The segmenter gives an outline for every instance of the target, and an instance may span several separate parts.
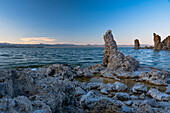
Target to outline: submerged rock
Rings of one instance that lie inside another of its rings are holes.
[[[117,50],[117,45],[115,41],[111,32],[111,30],[108,30],[105,34],[104,36],[105,46],[103,53],[104,58],[103,59],[102,65],[108,68],[108,69],[120,71],[133,71],[137,70],[139,66],[139,62],[135,59],[132,57],[128,55],[129,56],[126,56]]]
[[[134,49],[140,49],[140,44],[138,39],[135,39],[134,42]]]

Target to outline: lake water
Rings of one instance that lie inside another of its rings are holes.
[[[103,52],[104,48],[102,47],[97,47],[93,48],[0,48],[0,68],[7,68],[18,67],[36,65],[40,65],[55,64],[59,63],[66,64],[70,64],[74,66],[78,66],[87,67],[92,65],[101,63],[103,58]],[[135,50],[129,47],[119,47],[118,49],[123,53],[126,55],[129,55],[135,58],[139,61],[141,66],[146,66],[158,68],[170,71],[170,52],[166,51],[156,51],[149,49],[145,49]]]

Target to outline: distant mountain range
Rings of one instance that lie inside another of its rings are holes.
[[[89,44],[85,45],[81,45],[69,44],[18,44],[4,43],[0,43],[0,48],[56,48],[71,47],[104,47],[104,45],[96,45],[98,44],[93,45]],[[118,45],[118,47],[134,47],[134,45]],[[146,44],[143,44],[140,46],[144,47],[145,46],[150,46]]]

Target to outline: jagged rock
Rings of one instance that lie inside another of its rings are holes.
[[[126,56],[117,50],[117,45],[114,39],[113,38],[113,34],[112,36],[111,30],[108,30],[105,34],[104,36],[105,46],[103,53],[104,58],[103,59],[102,65],[108,68],[109,69],[115,70],[128,71],[133,71],[137,70],[139,66],[139,62],[135,59],[130,56]]]
[[[119,92],[115,94],[114,98],[115,98],[122,101],[129,100],[129,95],[130,94],[126,93]]]
[[[96,74],[100,73],[101,71],[106,69],[106,67],[105,67],[101,64],[97,64],[92,66],[91,66],[87,68],[87,69],[91,71],[91,73]]]
[[[127,100],[129,101],[125,101],[124,103],[129,106],[131,106],[132,102],[133,104],[132,100]]]
[[[58,77],[62,79],[65,78],[69,78],[67,79],[73,80],[74,76],[76,76],[72,71],[71,67],[68,66],[63,64],[53,64],[55,65],[50,65],[48,68],[47,66],[46,75],[54,77]]]
[[[131,95],[130,98],[131,100],[135,100],[139,99],[139,97],[134,95]]]
[[[154,34],[154,50],[170,50],[170,36],[169,36],[166,38],[161,42],[161,38],[158,34],[157,36],[154,32],[153,36]]]
[[[85,94],[85,92],[82,88],[78,87],[76,87],[75,90],[75,97]]]
[[[93,76],[92,71],[91,73],[89,69],[84,69],[79,67],[81,66],[78,66],[73,69],[76,74],[76,76],[80,77],[84,76],[85,77],[92,77]]]
[[[108,112],[119,112],[123,109],[121,108],[122,104],[120,102],[110,99],[112,98],[100,97],[96,96],[94,92],[92,91],[89,92],[85,95],[82,96],[80,100],[80,104],[82,108],[83,109],[87,111],[88,112],[103,112],[101,113]]]
[[[100,92],[103,94],[107,95],[108,93],[106,88],[103,88]]]
[[[125,83],[116,82],[114,83],[116,86],[116,91],[125,91],[127,89],[127,85],[123,84]]]
[[[136,83],[132,89],[133,92],[136,93],[140,93],[147,92],[147,87],[145,85],[141,85],[138,81],[138,83]]]
[[[138,97],[141,99],[145,99],[145,93],[143,93]]]
[[[170,95],[163,93],[161,93],[158,89],[154,89],[152,87],[147,93],[147,95],[153,96],[151,97],[157,100],[164,101],[169,101],[170,99]]]
[[[163,44],[163,48],[161,49],[166,50],[170,50],[170,36],[166,37],[162,42]]]
[[[140,75],[140,77],[141,79],[151,83],[153,84],[160,85],[167,85],[166,81],[167,83],[167,78],[169,74],[169,73],[165,71],[161,71],[153,69],[153,70],[147,73],[146,72],[142,72]]]
[[[153,33],[154,39],[154,50],[160,50],[162,47],[161,41],[161,37],[160,36],[155,34],[156,33]]]
[[[18,113],[32,113],[30,112],[34,113],[33,112],[37,113],[38,111],[40,112],[41,110],[41,113],[52,113],[52,112],[49,106],[44,103],[41,101],[33,101],[33,102],[28,99],[27,97],[23,96],[19,96],[13,99],[10,99],[6,98],[0,99],[0,112],[4,113],[2,112]]]
[[[131,108],[130,108],[126,106],[122,106],[122,112],[125,113],[131,113]]]
[[[138,39],[135,39],[134,42],[134,49],[140,49],[140,44]]]

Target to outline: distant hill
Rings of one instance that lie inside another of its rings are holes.
[[[68,44],[18,44],[4,43],[0,43],[0,48],[56,48],[71,47],[104,47],[104,45],[96,45],[98,44],[92,45],[88,44],[86,45],[82,45]],[[118,45],[118,47],[134,47],[134,45]],[[141,47],[148,46],[150,45],[144,44],[142,44]]]

